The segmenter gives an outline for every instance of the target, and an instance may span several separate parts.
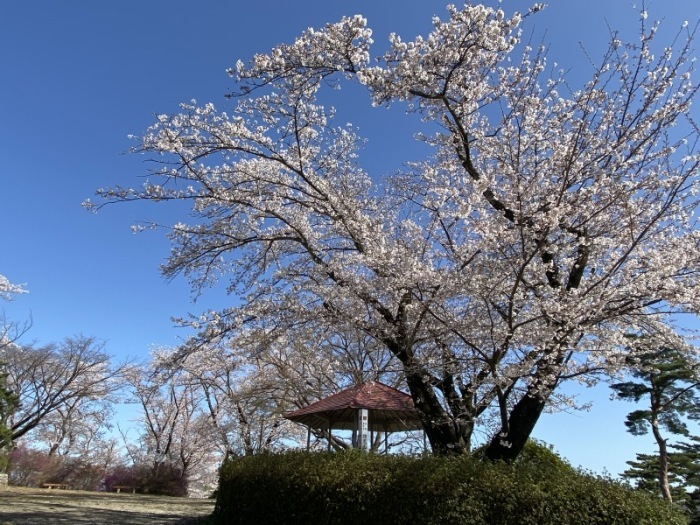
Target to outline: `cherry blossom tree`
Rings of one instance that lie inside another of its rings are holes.
[[[173,360],[178,351],[160,356],[161,367],[165,370],[175,370],[171,373],[197,391],[201,412],[207,415],[212,431],[204,439],[217,445],[224,456],[253,454],[272,451],[279,447],[282,440],[294,436],[296,428],[283,418],[283,413],[293,407],[285,394],[288,390],[284,381],[277,377],[271,377],[261,359],[248,360],[243,353],[235,353],[219,346],[211,346],[200,350],[196,355],[186,355],[178,364]]]
[[[156,167],[143,187],[98,189],[101,203],[133,201],[180,201],[190,203],[192,220],[167,226],[173,249],[163,268],[166,277],[184,273],[198,291],[223,278],[242,305],[209,314],[192,323],[201,332],[191,349],[252,332],[264,338],[291,331],[312,341],[319,329],[349,326],[375,339],[393,357],[413,398],[435,453],[467,453],[477,424],[492,413],[498,422],[485,452],[489,458],[511,460],[518,456],[545,407],[557,401],[557,386],[568,379],[592,380],[596,374],[621,368],[625,355],[624,333],[650,334],[674,343],[666,315],[698,311],[699,234],[695,223],[698,183],[697,126],[689,116],[697,88],[691,83],[693,26],[682,27],[668,47],[658,45],[658,25],[641,16],[639,35],[627,43],[614,31],[599,61],[590,60],[590,79],[580,87],[572,86],[564,73],[548,65],[546,48],[533,49],[520,39],[522,21],[542,7],[508,17],[501,9],[468,4],[461,8],[449,6],[446,20],[434,19],[431,33],[408,42],[392,34],[388,52],[373,57],[371,32],[360,15],[304,33],[298,39],[229,69],[238,86],[229,112],[218,111],[213,104],[183,103],[180,113],[160,116],[135,150],[153,156]],[[325,106],[326,89],[353,83],[366,87],[376,105],[419,114],[422,121],[405,120],[434,152],[391,178],[365,172],[360,163],[361,139],[351,125],[339,125],[341,111]]]
[[[202,395],[185,374],[170,372],[159,367],[157,359],[147,365],[130,369],[126,376],[132,392],[133,401],[139,408],[139,426],[137,430],[139,436],[136,441],[125,439],[128,453],[135,466],[146,466],[149,470],[145,490],[186,496],[190,484],[211,464],[215,464],[220,457],[211,443],[214,429],[204,409]]]
[[[110,448],[106,434],[112,427],[111,423],[114,413],[112,406],[114,400],[112,395],[96,398],[76,397],[67,401],[45,417],[29,434],[27,439],[33,442],[34,446],[44,445],[49,455],[76,456],[87,458],[93,456],[99,456],[102,450]]]
[[[394,385],[401,383],[401,376],[392,368],[391,355],[372,338],[360,333],[347,333],[319,332],[313,341],[308,340],[308,331],[295,338],[292,330],[286,330],[283,336],[261,338],[259,333],[241,334],[227,345],[211,345],[200,348],[196,353],[189,353],[187,348],[164,353],[158,357],[162,367],[172,369],[189,376],[188,382],[196,384],[203,397],[203,402],[219,437],[218,441],[226,455],[248,455],[275,450],[294,442],[304,442],[307,436],[298,426],[284,418],[284,413],[304,406],[355,384],[370,380],[379,380]],[[348,449],[351,445],[337,435],[329,436],[326,429],[311,429],[315,436],[324,440],[331,439],[334,447]]]

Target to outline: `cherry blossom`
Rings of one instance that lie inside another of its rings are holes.
[[[658,339],[679,339],[669,325],[669,313],[697,314],[699,307],[700,234],[696,227],[698,188],[698,129],[691,119],[694,27],[682,27],[669,48],[656,45],[658,23],[648,27],[642,12],[639,40],[627,43],[615,32],[586,84],[576,87],[547,63],[546,49],[531,49],[520,41],[520,26],[543,6],[508,16],[500,9],[468,4],[448,7],[446,20],[435,18],[431,34],[408,41],[392,34],[389,50],[373,60],[371,33],[359,15],[303,34],[293,44],[280,46],[228,71],[238,83],[229,113],[191,101],[176,114],[159,116],[135,151],[153,155],[159,166],[141,188],[117,187],[99,190],[102,203],[133,201],[183,201],[191,203],[191,219],[167,229],[173,249],[163,268],[166,277],[185,273],[197,291],[223,279],[242,305],[190,320],[200,333],[183,351],[192,352],[211,343],[246,349],[250,340],[277,342],[293,337],[313,345],[318,333],[362,332],[380,344],[402,376],[420,413],[434,452],[468,452],[476,425],[490,423],[492,438],[485,452],[491,459],[515,459],[544,409],[561,401],[556,388],[565,380],[591,381],[624,367],[625,334],[652,334]],[[362,139],[351,125],[337,126],[336,109],[323,106],[321,92],[353,82],[367,87],[375,104],[422,115],[415,136],[433,148],[433,154],[393,177],[374,177],[359,166]]]
[[[11,283],[5,276],[0,274],[0,298],[7,300],[9,300],[13,294],[26,293],[26,290],[22,286]]]

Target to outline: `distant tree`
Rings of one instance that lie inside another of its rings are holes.
[[[80,407],[84,413],[89,405],[102,406],[104,402],[124,385],[122,375],[128,365],[113,363],[111,357],[104,352],[103,345],[91,337],[79,336],[66,339],[60,343],[37,347],[13,344],[5,349],[3,370],[7,375],[8,386],[19,399],[19,408],[7,418],[11,434],[0,442],[0,448],[7,446],[46,423],[60,419],[62,413],[66,419],[62,423],[68,432],[80,423],[73,417],[76,407]],[[62,443],[67,434],[60,439]]]
[[[101,398],[92,398],[78,397],[68,400],[45,418],[28,435],[34,446],[44,445],[50,455],[91,457],[96,454],[100,455],[99,450],[109,448],[106,444],[105,433],[112,428],[111,420],[114,414],[113,404],[114,400],[112,395]]]
[[[672,472],[667,440],[664,430],[675,436],[687,437],[689,433],[685,417],[696,418],[700,415],[700,365],[689,357],[687,353],[674,348],[663,347],[655,350],[648,349],[650,343],[642,339],[637,341],[637,351],[628,360],[632,380],[610,385],[618,398],[637,403],[643,402],[647,404],[647,408],[635,410],[628,414],[625,424],[632,435],[645,435],[651,430],[658,448],[658,462],[657,481],[660,492],[664,499],[673,500],[669,473]],[[631,466],[644,471],[650,466],[649,457],[641,456],[641,462]]]
[[[334,331],[328,330],[320,331],[312,342],[302,336],[297,339],[289,332],[264,337],[258,332],[242,335],[224,345],[208,345],[191,354],[185,349],[176,349],[160,356],[162,366],[174,368],[188,375],[201,391],[204,403],[220,438],[221,445],[226,454],[247,455],[274,450],[286,443],[307,438],[299,427],[284,418],[283,413],[304,406],[355,384],[370,380],[378,380],[400,387],[403,377],[392,366],[391,357],[384,347],[366,334],[349,331],[342,333],[336,326]],[[337,435],[329,436],[326,429],[312,429],[317,438],[330,439],[335,448],[348,448],[350,444]]]
[[[210,462],[217,461],[216,433],[204,409],[201,394],[196,387],[185,375],[160,369],[154,362],[144,366],[132,368],[126,376],[134,402],[139,408],[137,441],[127,440],[126,448],[135,468],[147,470],[145,490],[186,496],[192,478],[208,468]]]
[[[282,440],[295,430],[289,422],[283,419],[282,414],[292,406],[288,397],[284,396],[285,387],[278,377],[272,377],[265,369],[264,358],[249,360],[243,355],[234,353],[220,347],[212,346],[193,355],[188,355],[178,363],[175,373],[194,387],[198,394],[202,412],[207,415],[216,436],[215,442],[226,456],[235,455],[249,455],[275,450]],[[165,354],[161,356],[161,366],[172,367],[172,356]]]
[[[669,46],[658,45],[658,27],[641,16],[640,33],[627,41],[614,31],[600,60],[590,64],[589,80],[577,88],[564,72],[548,66],[545,49],[532,49],[520,40],[523,14],[508,16],[499,8],[468,4],[448,7],[446,20],[435,19],[430,34],[407,41],[392,33],[389,51],[373,56],[371,32],[361,15],[305,32],[298,39],[229,69],[237,84],[231,109],[220,113],[213,104],[184,103],[179,114],[159,115],[135,151],[152,155],[155,168],[142,187],[99,189],[100,202],[177,201],[191,205],[188,222],[164,225],[174,246],[163,268],[166,276],[187,275],[197,291],[224,277],[243,304],[194,320],[202,343],[214,343],[248,329],[264,335],[289,330],[311,342],[324,327],[351,326],[382,344],[403,374],[435,453],[468,453],[476,425],[492,410],[499,420],[485,453],[491,459],[515,460],[561,383],[622,367],[623,334],[662,331],[665,313],[699,311],[700,232],[695,228],[698,199],[698,129],[688,114],[699,87],[692,80],[694,26],[683,26]],[[354,81],[367,88],[376,106],[398,106],[422,117],[404,121],[435,154],[416,160],[410,148],[395,163],[405,168],[393,177],[367,173],[359,160],[363,141],[350,123],[359,113],[353,103],[345,112],[323,106],[326,90]]]

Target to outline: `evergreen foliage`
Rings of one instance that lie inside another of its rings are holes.
[[[3,363],[0,361],[0,443],[8,443],[11,441],[12,433],[8,423],[9,416],[19,407],[19,397],[7,387],[6,376],[8,375],[2,371]],[[5,472],[7,465],[7,456],[6,451],[0,448],[0,473]]]
[[[678,349],[665,347],[651,350],[647,348],[649,342],[639,338],[628,362],[630,369],[631,380],[611,385],[617,396],[622,399],[639,403],[643,401],[647,407],[629,412],[625,423],[629,432],[635,435],[645,435],[651,430],[657,444],[658,452],[656,456],[638,455],[637,462],[630,462],[632,468],[628,477],[637,479],[643,488],[649,489],[651,469],[656,468],[657,489],[666,500],[675,500],[673,486],[677,481],[674,476],[680,473],[672,471],[672,453],[668,451],[668,439],[663,431],[678,436],[689,437],[687,420],[700,418],[700,381],[698,364],[691,359],[686,352]],[[689,448],[676,454],[674,460],[679,468],[682,463],[688,461],[688,454],[693,452],[693,445],[688,445]],[[682,450],[684,445],[675,445]]]
[[[700,416],[698,389],[700,388],[700,380],[698,376],[698,365],[692,362],[682,351],[671,348],[660,349],[641,353],[631,358],[631,376],[637,380],[617,383],[610,386],[621,399],[637,402],[648,400],[649,408],[641,410],[634,410],[628,416],[625,424],[632,435],[646,435],[657,419],[659,425],[674,434],[688,436],[688,427],[682,416],[696,417]]]
[[[677,451],[669,453],[668,470],[669,483],[673,501],[687,509],[691,519],[691,523],[700,525],[700,437],[691,437],[691,443],[681,443],[670,445],[669,447]],[[621,474],[622,477],[635,483],[637,488],[654,494],[659,494],[658,474],[659,470],[659,455],[647,454],[636,454],[636,460],[627,462],[631,467]]]
[[[629,488],[612,480],[578,472],[544,447],[528,444],[519,459],[512,464],[482,461],[470,456],[452,457],[431,456],[427,457],[384,456],[349,452],[329,454],[288,453],[279,455],[268,454],[230,459],[222,468],[214,522],[222,524],[353,524],[357,523],[495,525],[560,525],[577,523],[596,525],[643,525],[686,524],[686,518],[680,510],[656,497]]]

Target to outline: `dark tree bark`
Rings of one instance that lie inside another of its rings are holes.
[[[406,380],[416,408],[419,412],[427,437],[434,453],[440,455],[463,454],[468,453],[470,449],[469,433],[467,429],[447,413],[437,397],[433,388],[421,373],[406,373]]]
[[[486,457],[492,461],[503,461],[510,462],[515,460],[523,449],[544,409],[546,402],[541,398],[526,394],[518,402],[511,411],[508,421],[508,429],[497,434],[491,441],[485,451]]]

